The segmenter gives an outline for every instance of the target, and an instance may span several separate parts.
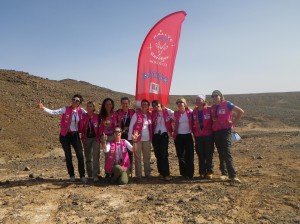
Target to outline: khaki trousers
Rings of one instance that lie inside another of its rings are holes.
[[[144,169],[144,173],[146,177],[150,177],[151,173],[150,161],[151,155],[151,142],[149,141],[141,141],[137,143],[137,147],[136,152],[134,155],[135,165],[135,176],[139,178],[143,177],[142,176],[142,158],[143,156]]]
[[[100,145],[96,140],[96,138],[86,138],[83,145],[84,149],[85,160],[86,166],[86,170],[88,174],[88,177],[98,177],[99,174],[100,176]]]

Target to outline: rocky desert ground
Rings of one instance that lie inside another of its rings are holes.
[[[194,180],[186,180],[179,177],[178,164],[172,139],[170,143],[170,162],[172,180],[164,181],[157,177],[156,161],[153,153],[151,160],[153,178],[139,181],[132,177],[129,184],[125,186],[110,185],[103,179],[96,183],[92,181],[84,184],[79,181],[69,183],[62,149],[58,141],[59,117],[47,115],[36,108],[38,100],[43,99],[47,107],[58,108],[69,104],[70,97],[79,90],[86,100],[93,100],[98,103],[108,96],[114,99],[118,108],[120,96],[127,95],[133,100],[133,96],[83,82],[68,79],[59,81],[44,79],[24,72],[0,70],[0,94],[2,101],[0,113],[0,223],[300,223],[300,92],[229,95],[225,97],[244,109],[245,114],[236,130],[241,136],[242,140],[234,143],[233,153],[241,184],[233,184],[219,179],[218,160],[217,151],[214,156],[215,172],[213,180],[199,180],[198,167],[196,153],[195,158],[196,171]],[[176,96],[171,96],[169,106],[174,108]],[[193,105],[194,96],[186,95],[189,104]],[[100,163],[103,168],[103,155]],[[74,155],[74,165],[76,160]]]

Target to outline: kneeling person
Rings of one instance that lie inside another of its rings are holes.
[[[128,175],[130,164],[130,162],[128,150],[133,151],[133,147],[127,140],[123,139],[121,139],[122,130],[119,128],[115,128],[114,133],[114,140],[110,142],[107,145],[106,142],[107,136],[104,135],[103,141],[104,149],[107,154],[107,157],[105,163],[105,171],[107,174],[111,174],[112,178],[112,182],[121,185],[127,184],[128,182]]]

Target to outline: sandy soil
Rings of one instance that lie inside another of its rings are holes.
[[[156,161],[153,152],[151,161],[153,178],[149,179],[144,178],[139,182],[133,177],[128,185],[124,186],[109,185],[103,178],[97,184],[90,180],[86,185],[78,181],[74,183],[69,182],[61,148],[46,149],[35,154],[7,152],[4,145],[0,152],[0,223],[300,223],[300,136],[298,128],[284,129],[250,129],[244,128],[239,130],[243,140],[234,143],[234,152],[235,164],[242,184],[235,184],[219,181],[218,159],[216,151],[214,156],[215,172],[213,180],[199,180],[197,158],[195,153],[196,172],[194,180],[184,180],[179,177],[178,164],[173,144],[171,141],[170,150],[171,172],[173,177],[172,181],[164,181],[157,177]],[[76,156],[74,160],[76,164]]]
[[[92,100],[99,104],[107,96],[115,100],[116,108],[120,108],[119,101],[120,97],[125,95],[134,100],[133,96],[117,92],[87,83],[68,79],[59,81],[45,79],[22,72],[0,69],[0,94],[1,98],[0,117],[0,223],[159,223],[300,223],[300,92],[226,95],[225,97],[246,111],[238,125],[237,130],[242,135],[242,140],[234,143],[233,153],[241,184],[235,184],[219,181],[218,154],[214,155],[215,172],[213,180],[200,180],[197,171],[193,180],[186,180],[179,177],[178,164],[172,140],[170,144],[170,166],[173,179],[167,182],[158,178],[155,158],[152,152],[152,173],[154,178],[148,179],[144,178],[139,182],[133,177],[127,186],[108,185],[103,178],[98,184],[91,181],[84,185],[78,180],[74,183],[69,182],[63,153],[58,140],[59,124],[60,116],[48,116],[37,110],[37,100],[44,99],[45,106],[53,109],[68,105],[73,94],[79,89],[86,101]],[[169,102],[170,108],[174,109],[177,96],[170,96]],[[185,96],[189,105],[193,106],[195,96]],[[197,158],[195,154],[196,171],[198,170]],[[101,162],[103,176],[103,156]]]

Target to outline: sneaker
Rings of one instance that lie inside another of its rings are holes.
[[[76,180],[74,176],[72,177],[70,177],[70,182],[75,182]]]
[[[231,178],[230,181],[234,183],[242,183],[241,180],[239,180],[236,176],[235,178]]]
[[[98,182],[99,181],[99,177],[94,177],[93,180],[94,182]]]
[[[170,181],[171,179],[171,177],[169,176],[165,176],[163,179],[167,181]]]
[[[200,179],[204,179],[205,177],[205,175],[204,174],[200,174]]]
[[[144,177],[148,178],[152,178],[152,176],[151,175],[147,175]]]
[[[205,178],[208,179],[212,179],[213,178],[213,174],[211,173],[207,174],[206,174]]]
[[[80,178],[81,182],[86,183],[87,183],[87,179],[84,177],[82,177]]]
[[[224,181],[228,180],[228,176],[224,175],[221,175],[220,178],[221,181]]]

